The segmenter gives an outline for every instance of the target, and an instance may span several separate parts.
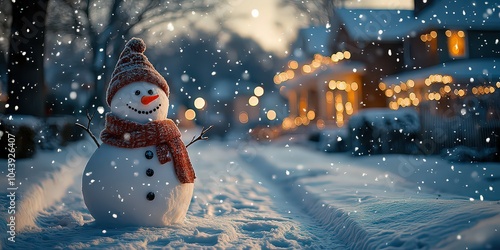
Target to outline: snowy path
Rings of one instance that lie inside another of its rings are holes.
[[[287,202],[287,195],[270,183],[265,181],[253,171],[251,166],[240,158],[238,151],[217,142],[195,144],[190,149],[192,161],[197,171],[197,176],[195,192],[185,224],[162,228],[136,228],[132,227],[116,229],[97,226],[92,223],[92,218],[88,213],[82,200],[80,174],[75,174],[73,183],[62,200],[40,214],[37,220],[38,228],[29,230],[18,235],[14,246],[18,249],[27,249],[42,246],[61,248],[87,248],[92,247],[115,248],[177,247],[194,248],[202,247],[233,248],[251,247],[264,248],[326,248],[339,247],[343,246],[299,209],[295,204]],[[72,166],[80,173],[85,165],[79,161],[80,166]]]

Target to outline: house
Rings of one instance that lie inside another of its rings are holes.
[[[443,0],[430,1],[424,6],[419,6],[412,21],[407,22],[403,45],[405,49],[404,62],[404,70],[381,79],[378,87],[386,95],[388,108],[397,109],[412,106],[419,110],[422,128],[422,138],[427,144],[425,151],[435,154],[443,149],[464,146],[479,148],[498,146],[498,135],[500,131],[500,106],[498,102],[500,83],[500,47],[499,42],[500,24],[498,2],[483,2]]]
[[[500,56],[500,50],[498,34],[500,30],[500,20],[498,16],[498,4],[484,2],[478,3],[466,1],[459,4],[451,0],[436,0],[419,10],[414,19],[408,23],[406,33],[407,38],[404,42],[405,50],[404,62],[405,70],[398,74],[392,74],[385,78],[379,83],[379,87],[389,99],[389,107],[393,109],[409,106],[409,98],[412,105],[416,106],[423,101],[438,101],[443,102],[442,98],[448,99],[452,96],[464,97],[468,94],[476,95],[494,93],[500,72],[497,66]]]
[[[311,40],[317,37],[322,37],[323,41],[314,41],[330,48],[319,52],[306,50],[313,47],[303,43],[294,43],[295,46],[302,45],[301,51],[305,51],[311,60],[296,60],[292,57],[287,65],[288,69],[274,76],[274,82],[280,86],[281,93],[289,99],[290,114],[283,122],[283,130],[294,129],[299,126],[308,126],[313,125],[319,129],[341,127],[345,125],[351,116],[361,109],[367,107],[385,107],[385,96],[377,87],[381,78],[390,74],[402,71],[403,67],[402,53],[404,49],[401,39],[403,26],[400,21],[408,18],[411,11],[354,9],[335,9],[330,29],[309,28],[300,31],[298,37],[298,41],[310,41],[303,38],[305,36]],[[328,38],[323,38],[322,34],[329,34]],[[293,51],[299,50],[295,47]]]
[[[307,63],[290,59],[288,69],[276,75],[274,82],[280,86],[281,93],[289,99],[290,115],[283,122],[283,129],[292,129],[302,125],[314,125],[319,129],[344,126],[351,115],[364,108],[385,107],[392,109],[413,108],[419,112],[422,128],[422,142],[430,154],[460,145],[478,148],[499,145],[497,138],[500,131],[500,105],[496,100],[500,91],[500,44],[498,35],[500,31],[499,5],[496,1],[485,2],[444,0],[415,1],[415,10],[366,9],[335,8],[333,12],[328,39],[322,42],[329,47],[326,54],[314,54]],[[354,82],[356,91],[352,91]],[[351,86],[349,93],[346,86]]]

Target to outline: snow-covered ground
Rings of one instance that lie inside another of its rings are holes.
[[[435,156],[384,155],[353,157],[347,153],[327,154],[312,150],[298,144],[292,139],[264,145],[249,142],[227,143],[214,140],[194,144],[188,149],[197,174],[194,196],[184,224],[161,228],[144,227],[110,228],[95,225],[83,201],[81,191],[81,175],[87,159],[95,148],[91,141],[77,142],[57,152],[39,152],[34,159],[17,161],[17,179],[20,183],[17,195],[16,242],[6,241],[6,206],[2,205],[0,212],[2,216],[2,246],[6,249],[59,248],[180,248],[325,248],[330,249],[421,248],[476,249],[500,247],[500,191],[500,163],[451,163]],[[7,183],[5,177],[0,181],[1,203],[7,205]]]
[[[500,206],[498,202],[500,198],[498,176],[500,176],[500,163],[454,164],[435,156],[381,155],[366,157],[353,157],[348,154],[323,154],[295,146],[292,142],[283,146],[271,145],[258,147],[259,151],[269,154],[260,153],[252,160],[257,168],[280,186],[289,190],[310,215],[316,219],[323,227],[349,247],[355,249],[396,248],[410,249],[423,248],[467,249],[500,248]]]

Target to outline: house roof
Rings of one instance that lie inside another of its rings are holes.
[[[470,0],[466,1],[460,0],[438,0],[427,8],[422,10],[417,17],[416,21],[422,25],[418,26],[430,26],[433,28],[456,29],[490,30],[500,30],[500,20],[499,16],[500,12],[500,1],[478,1]]]
[[[341,20],[340,21],[345,27],[352,39],[358,41],[374,41],[378,40],[391,41],[401,40],[408,32],[408,23],[413,23],[413,11],[409,10],[397,10],[375,9],[336,9],[335,12]]]
[[[210,97],[219,100],[229,100],[234,99],[234,95],[253,95],[254,88],[259,85],[256,83],[248,81],[241,81],[235,82],[229,79],[224,78],[218,79],[213,83],[213,88],[210,89],[210,93],[207,93]]]
[[[397,41],[402,39],[407,36],[412,36],[416,35],[420,32],[431,29],[452,29],[475,30],[500,30],[500,3],[497,1],[483,1],[443,0],[436,0],[434,3],[424,9],[415,17],[413,10],[364,9],[335,9],[334,12],[339,17],[341,22],[345,27],[350,36],[355,40],[360,41]]]
[[[309,57],[315,54],[320,54],[328,57],[331,53],[328,44],[330,36],[330,30],[325,27],[314,26],[300,29],[298,33],[296,41],[292,48],[292,58],[299,61],[311,59]]]
[[[498,59],[470,59],[466,60],[463,60],[445,63],[431,67],[417,70],[406,71],[404,73],[392,75],[381,80],[388,85],[395,84],[399,84],[408,80],[411,79],[417,82],[418,79],[421,82],[430,76],[434,74],[449,75],[456,79],[469,80],[470,78],[474,78],[476,82],[482,83],[485,81],[496,81],[500,80],[500,64]]]
[[[306,86],[310,84],[317,84],[321,81],[315,81],[316,79],[332,75],[339,76],[346,74],[351,74],[355,73],[361,75],[365,74],[365,70],[366,66],[362,62],[350,60],[348,60],[325,66],[310,74],[302,75],[291,80],[288,80],[284,86],[286,86],[285,92],[286,92],[292,89],[299,88]]]

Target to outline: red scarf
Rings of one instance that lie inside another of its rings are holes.
[[[171,160],[168,154],[169,151],[172,156],[176,175],[181,183],[194,183],[194,179],[196,178],[194,170],[191,164],[187,150],[184,144],[180,138],[181,134],[175,123],[171,119],[149,122],[146,124],[141,124],[131,121],[121,119],[109,113],[106,116],[106,121],[105,128],[101,133],[100,137],[103,142],[110,145],[123,148],[138,148],[150,146],[156,146],[156,150],[157,156],[161,164],[167,163]]]

